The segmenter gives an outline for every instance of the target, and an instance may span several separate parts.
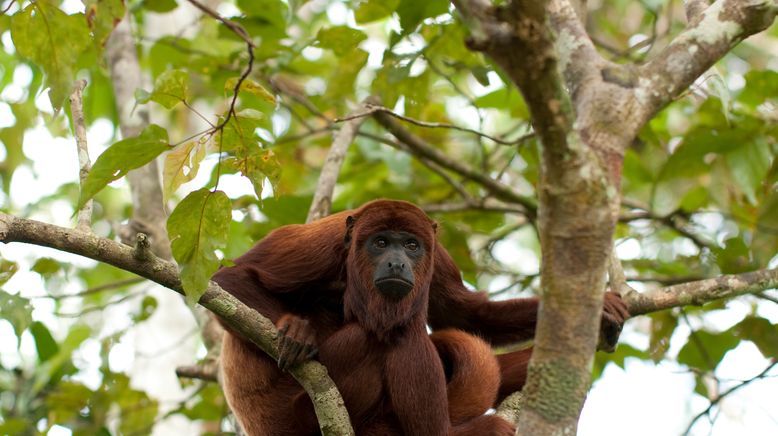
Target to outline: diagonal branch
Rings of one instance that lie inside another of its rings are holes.
[[[464,164],[450,157],[421,138],[406,129],[390,115],[384,112],[379,111],[374,114],[375,119],[401,142],[407,145],[412,154],[429,160],[441,166],[459,174],[482,185],[495,196],[504,201],[521,205],[527,209],[527,214],[533,216],[537,207],[534,199],[520,194],[510,187],[493,179],[487,175]]]
[[[146,259],[136,258],[133,247],[87,233],[72,230],[53,225],[0,213],[0,243],[20,242],[43,246],[87,257],[135,273],[181,294],[183,290],[177,268],[173,263],[154,256]],[[222,289],[215,282],[210,282],[208,288],[199,301],[201,305],[220,317],[229,327],[251,341],[273,358],[277,358],[277,331],[272,322]],[[347,412],[337,388],[328,376],[325,367],[317,362],[310,361],[289,370],[311,397],[323,435],[353,435]]]
[[[650,116],[663,107],[684,91],[701,75],[717,62],[735,45],[749,36],[765,29],[773,23],[778,12],[778,3],[774,0],[718,0],[706,9],[700,15],[692,16],[693,20],[688,28],[674,39],[657,57],[639,69],[639,79],[636,94],[638,99],[647,109],[646,116]],[[699,14],[696,9],[692,14]]]
[[[360,126],[367,118],[349,116],[334,136],[332,143],[321,171],[317,186],[306,221],[311,222],[324,217],[330,214],[334,189],[347,151],[359,131]],[[369,108],[373,98],[369,97],[352,113],[361,114]]]

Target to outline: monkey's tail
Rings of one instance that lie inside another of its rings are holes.
[[[433,333],[430,337],[440,356],[446,375],[450,419],[453,426],[482,415],[491,408],[495,401],[500,385],[500,370],[499,365],[489,345],[479,338],[459,330],[453,329],[444,329]]]

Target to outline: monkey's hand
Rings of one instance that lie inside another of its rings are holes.
[[[598,349],[608,352],[614,352],[624,323],[630,316],[629,312],[626,305],[619,294],[611,291],[605,293],[604,297],[603,310],[601,321]]]
[[[291,367],[310,359],[318,352],[316,341],[315,333],[309,321],[292,314],[285,314],[280,318],[276,324],[278,331],[279,347],[278,366],[282,371],[286,371]]]

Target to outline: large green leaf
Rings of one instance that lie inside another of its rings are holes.
[[[66,381],[59,384],[54,391],[47,394],[44,400],[49,410],[47,417],[50,420],[50,424],[67,424],[70,420],[79,418],[82,410],[90,406],[94,406],[95,399],[92,391],[81,383],[69,381]]]
[[[114,144],[99,156],[91,170],[82,188],[76,210],[82,209],[83,205],[109,183],[127,174],[130,170],[138,168],[146,164],[163,152],[169,149],[168,138],[166,130],[159,126],[153,124],[148,127],[137,137],[125,139]]]
[[[150,93],[140,90],[136,91],[136,98],[139,103],[145,103],[150,100],[158,103],[168,109],[171,109],[181,102],[185,102],[188,97],[188,73],[180,69],[173,69],[163,72],[155,81],[154,90]]]
[[[245,78],[241,83],[239,92],[245,92],[263,99],[267,102],[274,105],[276,102],[275,96],[266,89],[260,84],[249,78]],[[224,89],[226,93],[233,94],[238,82],[239,77],[231,77],[225,82]]]
[[[336,55],[341,56],[349,53],[352,49],[356,48],[359,43],[367,39],[367,35],[363,31],[346,26],[334,26],[320,29],[317,35],[318,45],[323,48],[331,49]]]
[[[22,334],[32,322],[32,307],[28,299],[15,295],[11,295],[0,288],[0,318],[7,320],[12,324],[15,333],[17,337],[17,345],[20,344]]]
[[[60,380],[64,375],[69,374],[75,371],[72,364],[71,357],[73,352],[88,338],[93,334],[92,330],[87,326],[83,324],[76,324],[70,328],[67,335],[63,341],[59,344],[55,354],[49,356],[47,360],[40,365],[40,370],[36,372],[33,384],[33,392],[39,392],[46,385]]]
[[[201,161],[205,158],[206,144],[200,141],[193,140],[178,146],[166,155],[163,168],[163,193],[165,198],[169,198],[182,184],[190,181],[197,175]]]
[[[16,49],[23,56],[30,59],[42,68],[47,73],[47,83],[50,88],[49,96],[55,111],[60,109],[73,84],[75,68],[79,55],[88,47],[90,40],[87,22],[83,14],[67,15],[56,7],[58,3],[51,0],[40,0],[30,4],[11,18],[11,35]]]
[[[85,6],[85,10],[86,16],[89,26],[92,30],[95,42],[100,46],[104,44],[115,27],[124,16],[125,12],[124,0],[82,0]]]
[[[753,316],[749,316],[732,328],[737,337],[753,342],[766,358],[778,359],[778,324],[773,324],[769,321],[763,318]]]
[[[257,149],[244,157],[237,157],[226,159],[225,164],[238,171],[250,180],[257,196],[261,200],[265,186],[265,180],[267,179],[273,188],[276,195],[277,193],[276,187],[281,175],[281,167],[272,150],[268,149]]]
[[[176,0],[143,0],[142,3],[144,8],[151,11],[163,13],[165,12],[169,12],[177,8],[177,4]]]
[[[404,32],[409,32],[414,30],[414,28],[426,18],[433,17],[446,13],[451,3],[446,0],[427,0],[423,1],[413,0],[401,0],[397,12],[400,17],[400,22]]]
[[[228,167],[240,172],[251,181],[258,198],[262,198],[262,194],[266,178],[275,189],[275,187],[281,176],[281,168],[273,150],[261,147],[260,139],[255,130],[260,127],[264,116],[261,112],[251,109],[245,109],[232,116],[217,139],[220,143],[218,148],[233,155],[224,162]]]
[[[4,259],[0,259],[0,285],[4,284],[13,277],[13,276],[18,270],[18,263],[10,261]]]
[[[734,179],[738,186],[745,195],[747,200],[753,205],[757,205],[757,192],[763,183],[772,163],[773,157],[770,150],[770,146],[762,137],[757,137],[751,142],[743,144],[741,147],[728,153],[725,158]]]
[[[753,110],[767,99],[778,99],[778,72],[770,70],[758,71],[752,70],[745,75],[746,85],[742,92],[737,98],[738,101],[746,105]]]
[[[358,24],[364,24],[384,18],[392,14],[396,9],[400,2],[400,0],[368,0],[359,4],[355,11],[355,19]]]
[[[758,211],[757,220],[753,225],[754,231],[754,235],[751,246],[751,249],[755,255],[759,265],[766,266],[769,261],[778,254],[778,220],[778,191],[774,190],[762,203]]]
[[[649,354],[655,363],[663,359],[670,346],[670,340],[678,324],[678,318],[669,310],[656,313],[650,315],[651,321],[651,326],[649,348]]]
[[[45,362],[54,356],[59,351],[59,347],[47,327],[43,323],[36,321],[30,327],[30,331],[33,336],[38,356],[38,361],[41,363]]]
[[[710,371],[714,370],[728,351],[738,346],[739,340],[732,332],[728,331],[720,333],[713,333],[703,330],[699,330],[692,333],[684,346],[680,351],[678,355],[678,361],[683,364],[705,371]]]
[[[180,267],[181,279],[188,304],[195,304],[206,289],[211,276],[215,273],[220,263],[215,251],[224,249],[228,235],[231,218],[231,204],[229,198],[221,191],[212,192],[204,188],[190,194],[179,203],[168,219],[167,227],[171,240],[173,254]]]
[[[282,29],[286,28],[286,17],[288,10],[287,6],[280,0],[238,0],[237,3],[239,8],[245,12],[247,16],[254,18],[258,18],[265,22],[270,26]]]

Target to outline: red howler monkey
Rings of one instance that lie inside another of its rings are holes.
[[[229,332],[225,336],[222,355],[225,394],[238,420],[249,434],[316,434],[318,427],[306,394],[283,369],[309,358],[318,350],[324,362],[330,361],[335,379],[348,404],[367,395],[372,406],[363,411],[350,406],[350,414],[360,416],[354,427],[369,433],[396,432],[398,428],[410,430],[425,425],[412,413],[424,409],[419,402],[438,403],[444,386],[443,371],[449,378],[447,389],[450,420],[454,424],[471,417],[475,408],[460,404],[463,399],[452,390],[458,369],[466,368],[469,361],[452,352],[460,340],[471,356],[479,354],[478,340],[463,332],[433,334],[434,349],[421,336],[424,318],[434,331],[452,327],[483,338],[495,346],[529,340],[534,334],[538,302],[535,298],[489,301],[485,293],[468,291],[463,284],[459,270],[447,252],[434,238],[432,223],[420,209],[407,202],[379,200],[367,204],[356,210],[338,213],[309,224],[284,226],[272,232],[230,267],[222,269],[213,277],[223,288],[276,323],[281,335],[279,365],[247,341]],[[370,256],[356,254],[369,249],[352,239],[374,237],[379,228],[414,234],[426,252],[420,263],[424,272],[414,274],[414,287],[402,286],[402,279],[394,278],[379,286],[375,277],[382,269],[371,263]],[[523,387],[530,349],[497,356],[502,377],[499,398]],[[603,311],[602,330],[614,342],[627,313],[624,305],[616,294],[608,293]],[[438,370],[433,386],[426,385],[417,392],[394,394],[399,397],[408,394],[410,399],[392,403],[393,392],[419,382],[416,376],[411,380],[373,380],[385,373],[389,377],[405,377],[412,365],[420,373]],[[368,362],[358,362],[349,374],[348,363],[360,357],[390,356],[394,354],[419,360],[404,362],[409,366],[401,369],[402,360],[387,359],[376,375],[376,366]],[[435,428],[447,427],[445,408],[434,412]],[[385,295],[413,294],[389,304],[381,300]],[[363,283],[362,289],[352,289],[370,273],[374,274],[372,287]],[[412,354],[404,354],[403,339],[407,336],[413,339]],[[365,385],[372,379],[371,388],[349,386],[349,379]],[[389,349],[376,352],[382,341],[390,340]],[[405,425],[392,417],[411,415]],[[409,335],[397,335],[397,328],[415,332]],[[489,367],[488,359],[481,359],[480,367]],[[375,231],[363,230],[363,220]],[[431,365],[442,357],[442,366]],[[399,381],[400,387],[391,387],[393,381]],[[467,412],[457,412],[456,407],[464,407]],[[376,401],[390,404],[376,407]]]

